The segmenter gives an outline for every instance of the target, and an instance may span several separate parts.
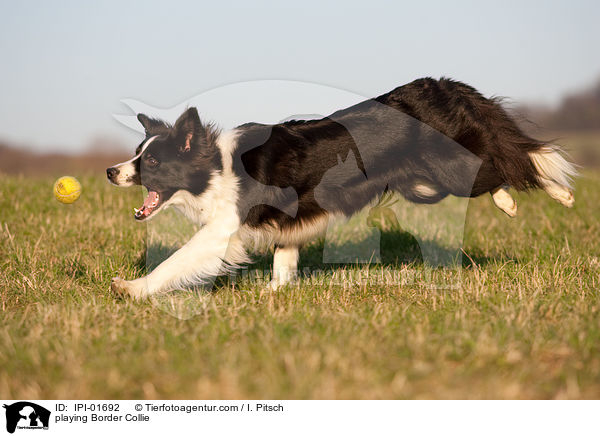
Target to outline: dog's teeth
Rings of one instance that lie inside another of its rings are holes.
[[[134,213],[137,214],[140,212],[137,208],[134,207]]]

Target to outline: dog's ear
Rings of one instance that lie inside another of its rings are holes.
[[[206,144],[206,131],[200,120],[198,112],[195,107],[191,107],[182,114],[175,123],[173,130],[177,141],[177,145],[179,152],[186,153],[201,146]]]
[[[168,128],[168,127],[164,121],[146,116],[145,114],[140,113],[136,116],[138,120],[144,128],[147,136],[153,136]]]

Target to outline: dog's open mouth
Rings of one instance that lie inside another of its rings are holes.
[[[155,191],[149,190],[147,195],[141,208],[140,209],[134,208],[135,214],[135,219],[140,221],[145,219],[149,217],[154,211],[158,209],[161,203],[161,195]]]

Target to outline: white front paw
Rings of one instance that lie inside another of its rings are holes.
[[[283,283],[280,283],[280,281],[275,279],[273,279],[268,283],[267,288],[268,290],[274,291],[278,290],[282,285],[283,287]]]
[[[275,277],[268,283],[267,288],[273,291],[277,290],[285,286],[293,283],[297,280],[297,276],[294,274],[282,274]]]
[[[131,281],[127,281],[122,279],[118,277],[114,277],[111,282],[111,290],[118,296],[126,298],[132,298],[135,300],[140,300],[145,298],[149,295],[145,285],[145,280],[139,279]]]

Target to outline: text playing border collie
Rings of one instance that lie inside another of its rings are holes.
[[[470,86],[453,80],[424,78],[318,120],[292,121],[274,125],[250,123],[225,132],[201,121],[195,108],[187,109],[173,125],[138,114],[147,135],[132,159],[107,169],[108,179],[118,186],[145,185],[149,194],[134,217],[140,221],[150,219],[166,206],[174,206],[202,227],[187,243],[145,277],[130,281],[114,278],[111,286],[114,292],[136,298],[202,281],[249,261],[246,250],[258,241],[275,246],[272,287],[281,286],[296,277],[299,247],[325,231],[329,217],[335,215],[350,216],[391,189],[415,203],[435,203],[447,196],[473,197],[490,192],[496,205],[512,218],[518,208],[508,189],[540,188],[568,208],[574,204],[570,180],[576,173],[573,165],[563,158],[557,147],[531,138],[524,134],[496,100],[485,98]],[[350,158],[355,163],[350,170],[342,163]]]

